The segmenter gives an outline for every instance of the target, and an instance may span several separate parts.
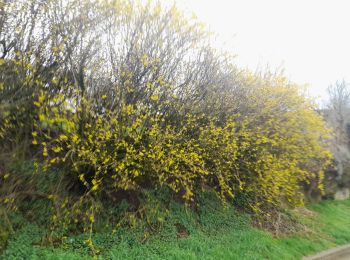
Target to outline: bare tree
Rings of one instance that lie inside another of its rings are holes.
[[[330,176],[329,178],[332,185],[337,187],[348,186],[350,182],[349,181],[350,171],[349,173],[350,147],[350,85],[344,80],[338,81],[335,84],[328,87],[328,94],[329,98],[325,114],[326,121],[333,128],[334,136],[331,148],[334,156],[336,176]],[[331,185],[327,185],[327,187],[332,187]]]
[[[350,85],[344,81],[339,82],[338,80],[335,84],[328,87],[329,102],[328,104],[329,116],[329,121],[334,129],[336,134],[336,138],[337,144],[341,144],[348,143],[347,124],[349,122],[350,110]]]

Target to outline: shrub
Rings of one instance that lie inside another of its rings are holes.
[[[7,74],[0,77],[0,107],[5,109],[1,112],[0,145],[19,143],[25,136],[28,144],[22,150],[27,158],[38,161],[35,167],[42,173],[55,171],[61,178],[44,192],[44,198],[49,199],[52,206],[52,227],[58,235],[73,231],[71,227],[91,232],[111,203],[119,203],[126,198],[131,205],[125,214],[132,221],[141,216],[140,198],[150,190],[169,189],[175,198],[193,207],[197,206],[199,194],[211,189],[224,204],[234,201],[243,207],[258,213],[267,213],[276,208],[302,205],[303,201],[303,185],[322,190],[323,171],[329,161],[330,155],[327,149],[328,130],[308,99],[301,93],[300,88],[278,74],[255,74],[237,69],[228,55],[214,50],[208,43],[207,34],[196,20],[186,18],[174,7],[164,9],[158,4],[142,4],[129,1],[101,1],[86,0],[80,9],[80,1],[71,1],[58,5],[57,1],[43,2],[33,0],[6,4],[4,10],[9,14],[4,24],[11,42],[11,25],[18,24],[19,36],[11,44],[16,46],[0,60],[0,64]],[[25,22],[11,13],[22,13],[30,22],[32,31],[25,26]],[[29,183],[39,183],[41,174],[31,174]],[[1,195],[4,199],[13,192],[2,185]],[[58,17],[50,8],[67,14],[66,18]],[[9,178],[7,165],[0,177],[4,179]],[[90,238],[86,244],[95,252]],[[36,13],[26,12],[30,6]],[[12,173],[8,181],[17,179]],[[32,185],[36,190],[41,185]],[[42,34],[31,32],[40,30]]]

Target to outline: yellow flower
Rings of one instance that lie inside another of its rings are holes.
[[[159,96],[158,95],[154,95],[149,98],[153,101],[158,101],[159,100]]]
[[[51,149],[56,153],[58,153],[63,150],[61,147],[55,147]]]
[[[61,134],[59,137],[60,140],[63,141],[69,140],[67,139],[69,138],[65,135]]]

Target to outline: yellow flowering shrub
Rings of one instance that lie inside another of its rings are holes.
[[[182,117],[180,121],[172,122],[168,114],[153,113],[155,107],[159,108],[158,102],[151,95],[147,104],[140,102],[133,104],[122,103],[118,112],[105,109],[101,113],[95,112],[93,103],[83,98],[78,98],[67,101],[63,95],[50,96],[39,96],[36,102],[40,112],[38,116],[37,130],[33,132],[33,143],[41,147],[42,155],[47,167],[59,165],[69,169],[74,180],[81,184],[82,190],[88,194],[99,194],[122,190],[131,190],[140,192],[144,189],[166,186],[189,202],[194,200],[196,195],[208,188],[215,190],[224,203],[229,199],[235,199],[236,194],[246,194],[250,196],[249,207],[257,211],[265,207],[300,206],[303,202],[303,186],[317,183],[315,188],[322,190],[323,170],[327,167],[331,156],[326,147],[330,131],[325,127],[322,118],[313,111],[310,103],[298,93],[299,88],[280,79],[272,79],[268,80],[255,76],[254,85],[249,85],[252,89],[249,113],[238,115],[229,115],[225,121],[204,114],[188,113]],[[166,105],[178,108],[178,103],[174,100]]]
[[[42,85],[42,81],[34,76],[36,72],[29,63],[27,53],[18,51],[12,59],[0,59],[0,143],[0,151],[12,153],[13,157],[18,156],[23,158],[29,153],[28,149],[31,139],[30,133],[33,128],[35,113],[36,115],[34,102],[38,96],[36,92]],[[0,164],[2,159],[0,155]]]
[[[228,169],[234,162],[234,124],[230,123],[224,128],[216,127],[214,122],[198,127],[198,120],[205,116],[186,115],[183,122],[174,125],[165,123],[164,115],[152,114],[150,108],[142,104],[134,105],[122,105],[118,114],[107,110],[100,114],[94,113],[90,104],[85,99],[74,112],[67,110],[67,104],[58,96],[52,98],[39,96],[37,104],[40,109],[38,117],[37,128],[33,133],[33,144],[40,146],[42,150],[42,155],[47,167],[58,165],[68,165],[69,169],[82,184],[87,192],[109,191],[109,189],[122,190],[139,190],[143,188],[167,186],[176,193],[181,193],[184,200],[192,200],[194,195],[204,184],[209,185],[214,175],[222,198],[226,195],[232,195],[232,190],[227,181],[230,177],[230,173],[221,171],[221,162]],[[216,147],[217,157],[222,149],[227,157],[210,162],[212,154],[206,150]],[[86,110],[82,113],[81,105]]]
[[[254,193],[256,204],[267,202],[276,206],[290,205],[299,206],[303,204],[304,196],[304,185],[308,186],[308,189],[318,189],[322,191],[323,172],[330,164],[331,155],[328,149],[328,142],[331,132],[327,128],[323,119],[313,108],[311,103],[300,93],[301,89],[297,86],[288,82],[284,77],[280,76],[269,78],[260,78],[255,76],[254,80],[250,87],[254,90],[250,93],[252,101],[249,105],[250,113],[246,114],[240,139],[239,164],[242,170],[248,173],[245,188],[246,192]],[[252,75],[248,73],[247,77],[251,79]]]
[[[136,197],[141,197],[147,190],[165,188],[190,205],[195,205],[197,196],[206,190],[213,190],[224,204],[234,201],[242,207],[259,212],[281,207],[298,206],[303,203],[305,189],[322,190],[323,171],[328,166],[331,155],[326,148],[330,133],[321,117],[316,113],[312,104],[301,92],[300,88],[280,75],[259,75],[237,69],[228,57],[210,48],[201,24],[194,20],[188,20],[174,6],[164,11],[159,4],[124,1],[104,1],[86,0],[80,9],[81,0],[61,3],[62,13],[71,12],[64,21],[47,21],[39,19],[40,25],[33,26],[35,33],[26,32],[35,46],[25,52],[16,51],[0,61],[0,148],[8,143],[30,143],[21,150],[31,159],[37,159],[44,170],[61,170],[65,185],[57,182],[56,193],[44,195],[54,204],[53,224],[68,226],[83,221],[85,231],[91,229],[105,205],[120,201],[124,193],[131,192]],[[38,16],[58,7],[55,0],[38,5]],[[38,32],[47,33],[52,29],[58,31],[41,39]],[[13,5],[18,12],[23,9]]]

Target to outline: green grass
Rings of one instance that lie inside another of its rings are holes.
[[[101,252],[98,258],[103,259],[247,259],[295,259],[339,245],[350,242],[350,201],[328,201],[308,206],[315,214],[311,216],[299,215],[299,220],[307,227],[307,231],[292,235],[281,237],[275,237],[269,233],[252,227],[248,216],[237,213],[233,208],[224,210],[217,206],[217,202],[207,200],[206,205],[198,215],[178,204],[171,205],[171,217],[166,220],[161,231],[154,232],[145,240],[144,235],[147,230],[143,228],[131,229],[120,229],[116,234],[107,233],[93,234],[92,239],[95,245]],[[41,246],[45,231],[33,224],[29,224],[21,228],[10,240],[7,247],[2,256],[3,259],[89,259],[89,248],[83,244],[88,235],[82,235],[71,237],[58,247]],[[186,227],[189,235],[185,238],[177,238],[176,223]]]

